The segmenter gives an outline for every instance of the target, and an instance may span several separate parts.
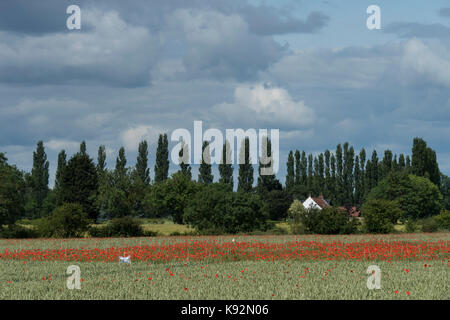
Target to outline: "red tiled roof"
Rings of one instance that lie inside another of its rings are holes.
[[[330,206],[323,198],[319,197],[320,198],[312,198],[314,202],[316,202],[317,205],[322,208],[322,209]]]

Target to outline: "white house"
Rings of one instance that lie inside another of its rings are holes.
[[[303,202],[303,207],[304,205],[305,209],[309,209],[312,208],[321,210],[325,208],[330,206],[326,200],[324,199],[322,194],[318,197],[311,197],[311,193],[308,198]]]

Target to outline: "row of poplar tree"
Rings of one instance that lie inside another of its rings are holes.
[[[145,197],[149,192],[151,183],[150,172],[148,165],[148,143],[144,140],[139,143],[137,159],[135,167],[127,167],[127,161],[124,147],[120,148],[115,163],[114,171],[107,169],[105,145],[101,145],[98,150],[96,164],[86,151],[86,144],[83,140],[80,146],[80,150],[69,159],[65,150],[59,152],[54,186],[53,190],[49,188],[49,164],[43,142],[39,140],[36,150],[33,154],[33,166],[31,172],[24,174],[26,189],[25,195],[24,217],[33,218],[49,215],[59,204],[76,202],[83,205],[83,209],[90,217],[95,219],[104,212],[110,217],[125,215],[131,212],[142,213],[145,209]],[[158,141],[153,184],[161,183],[169,179],[169,152],[167,134],[160,134]],[[254,176],[254,169],[251,163],[249,154],[250,144],[249,139],[245,139],[240,151],[245,160],[243,164],[239,164],[238,191],[249,192],[253,190]],[[220,178],[218,182],[229,185],[233,191],[233,175],[234,169],[228,160],[231,155],[231,151],[227,140],[223,147],[223,163],[219,165]],[[207,185],[213,182],[214,178],[210,161],[205,161],[204,155],[209,154],[209,142],[203,142],[202,162],[199,167],[198,182]],[[192,179],[191,166],[183,154],[187,149],[187,145],[183,145],[179,153],[179,173]],[[276,175],[258,177],[258,185],[266,183],[273,184]],[[270,151],[271,147],[270,140],[266,139],[263,143]],[[276,180],[277,188],[282,189],[281,184]]]
[[[286,189],[293,194],[303,198],[310,194],[317,197],[321,194],[334,205],[361,205],[369,192],[375,186],[392,171],[405,171],[414,175],[426,177],[441,189],[443,181],[446,177],[440,173],[435,151],[428,147],[425,141],[420,138],[413,139],[412,156],[401,154],[395,156],[391,150],[385,150],[383,158],[379,158],[377,151],[373,150],[369,159],[364,147],[358,154],[349,143],[338,144],[334,153],[327,150],[319,155],[307,154],[298,150],[289,152],[287,164]]]
[[[151,181],[148,163],[148,145],[146,141],[140,142],[135,167],[128,167],[124,147],[120,148],[113,171],[106,168],[106,149],[103,145],[99,147],[96,164],[86,151],[86,143],[82,141],[79,151],[68,160],[64,149],[59,153],[54,188],[49,189],[49,165],[42,140],[38,142],[36,150],[33,154],[33,167],[30,173],[24,173],[25,188],[24,217],[34,218],[48,215],[58,206],[64,203],[80,203],[91,218],[95,219],[104,214],[106,218],[134,213],[145,215],[154,200],[148,197],[152,186],[163,182],[169,179],[169,155],[167,134],[159,135],[154,172],[154,182]],[[288,157],[286,183],[284,188],[274,174],[270,175],[261,175],[261,168],[271,166],[260,162],[256,187],[254,187],[254,168],[250,161],[249,150],[249,140],[245,139],[239,153],[245,160],[238,168],[238,179],[237,191],[264,194],[266,199],[273,197],[279,202],[287,202],[291,198],[305,199],[309,193],[317,196],[321,194],[334,205],[360,205],[370,190],[391,171],[404,170],[415,175],[427,177],[441,188],[444,180],[448,183],[448,178],[441,174],[437,163],[435,151],[428,147],[424,139],[416,138],[413,143],[412,155],[393,155],[392,151],[386,150],[381,161],[374,149],[370,158],[366,160],[366,152],[363,148],[357,155],[350,144],[338,145],[334,153],[327,150],[323,153],[314,156],[301,151],[290,152]],[[233,190],[233,177],[234,169],[228,160],[231,153],[227,140],[223,147],[222,162],[219,166],[219,182],[228,185]],[[206,185],[214,182],[211,165],[204,158],[199,167],[198,182]],[[184,145],[179,152],[180,165],[178,173],[192,179],[191,168],[183,154],[188,149]],[[267,150],[267,156],[271,157],[271,144],[269,139],[263,140],[262,148]],[[209,154],[209,143],[204,141],[202,155]]]

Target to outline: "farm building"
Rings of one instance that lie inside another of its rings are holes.
[[[312,197],[311,195],[303,202],[303,206],[307,209],[308,209],[312,208],[321,210],[327,207],[331,207],[327,200],[325,200],[322,194],[318,197]],[[338,208],[341,209],[345,211],[352,217],[359,217],[360,215],[360,210],[353,206],[348,206],[346,207],[342,206]]]
[[[303,202],[303,206],[307,209],[313,208],[321,210],[325,208],[330,206],[329,204],[324,198],[322,194],[318,197],[311,197],[311,193],[308,198]]]

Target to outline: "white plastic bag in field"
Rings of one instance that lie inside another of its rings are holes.
[[[126,257],[120,257],[119,255],[119,263],[124,263],[131,264],[131,256],[129,255]]]

